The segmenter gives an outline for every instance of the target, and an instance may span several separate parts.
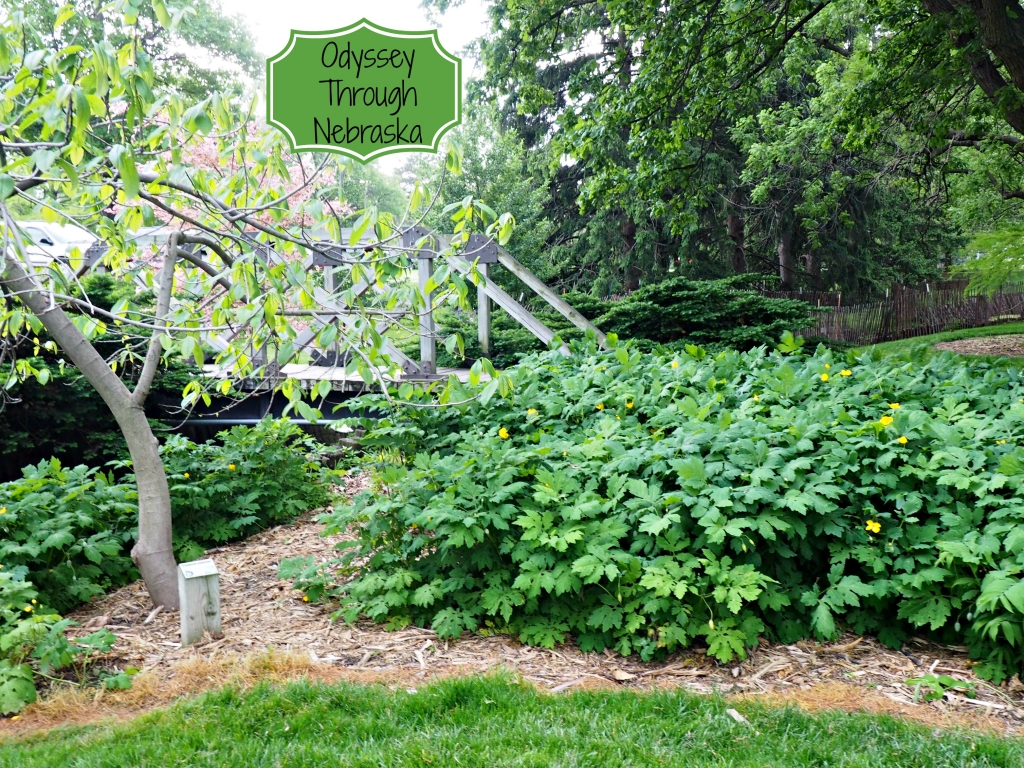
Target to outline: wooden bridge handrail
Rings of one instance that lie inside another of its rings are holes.
[[[504,249],[498,246],[498,261],[523,282],[527,285],[578,328],[586,332],[592,332],[601,346],[607,349],[606,335],[601,331],[570,305],[545,283]]]

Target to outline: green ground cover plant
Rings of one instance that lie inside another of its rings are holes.
[[[33,675],[70,665],[97,643],[67,642],[63,632],[71,624],[60,616],[92,598],[139,578],[129,554],[137,526],[137,493],[131,473],[118,480],[112,474],[84,466],[65,468],[55,459],[24,468],[22,479],[0,484],[0,710],[15,711],[34,698]],[[332,473],[320,464],[321,447],[288,420],[267,420],[253,427],[236,426],[220,434],[217,441],[195,444],[180,436],[171,436],[161,448],[171,490],[176,557],[180,562],[201,557],[205,549],[291,519],[306,510],[327,504]]]
[[[171,492],[176,557],[180,562],[198,558],[210,547],[229,541],[247,537],[272,525],[294,519],[303,511],[325,506],[331,498],[330,485],[333,474],[320,463],[324,447],[290,421],[266,419],[253,427],[235,426],[219,434],[217,440],[196,444],[179,435],[168,436],[163,446],[162,454]]]
[[[302,558],[281,565],[312,598],[337,600],[341,616],[432,627],[445,637],[471,631],[510,632],[528,643],[550,646],[573,638],[587,652],[609,647],[648,658],[699,642],[722,662],[741,656],[762,636],[788,643],[806,637],[833,639],[844,628],[875,635],[892,647],[914,632],[968,647],[981,675],[998,681],[1021,670],[1024,608],[1024,447],[1024,380],[1018,370],[941,354],[921,363],[834,353],[822,347],[808,355],[790,335],[774,350],[642,354],[628,344],[602,353],[589,344],[576,345],[568,359],[554,352],[532,357],[510,372],[517,386],[508,400],[484,398],[450,409],[411,408],[388,413],[377,398],[363,403],[385,418],[366,422],[366,444],[398,447],[400,459],[376,463],[376,488],[322,518],[329,533],[353,528],[356,535],[336,562],[320,567]]]
[[[774,708],[676,692],[582,692],[546,696],[527,685],[492,677],[435,682],[418,690],[389,691],[382,686],[329,685],[300,682],[278,687],[263,685],[245,693],[228,688],[122,724],[63,730],[0,744],[0,766],[26,768],[174,765],[202,768],[232,764],[249,768],[347,766],[512,766],[554,768],[565,766],[639,766],[829,768],[974,768],[1020,765],[1024,758],[1023,742],[977,734],[939,733],[889,717],[831,712],[811,715],[792,708]],[[733,705],[749,720],[738,723],[724,711]]]

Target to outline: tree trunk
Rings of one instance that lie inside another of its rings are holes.
[[[1024,12],[1018,0],[953,0],[957,6],[970,8],[977,21],[982,44],[998,59],[1010,76],[1012,82],[1020,91],[1024,92]]]
[[[142,576],[153,603],[176,611],[179,606],[176,565],[172,547],[171,510],[168,484],[155,438],[142,406],[83,334],[59,306],[50,306],[49,296],[14,257],[10,256],[0,280],[42,323],[58,345],[96,390],[109,408],[124,436],[129,450],[137,482],[139,514],[139,535],[131,555]]]
[[[1024,133],[1024,108],[1010,105],[1024,92],[1024,14],[1015,0],[923,0],[923,4],[929,13],[944,22],[955,47],[965,51],[965,58],[975,82],[1002,114],[1004,119],[1018,132]],[[969,10],[977,24],[977,31],[961,29],[957,19],[957,8]],[[1010,76],[1012,84],[1006,81],[999,69],[998,62],[1003,65]],[[1006,89],[1012,89],[1015,84],[1018,94],[1007,94]],[[968,50],[978,42],[983,50]],[[990,53],[997,57],[998,63],[993,61]]]
[[[734,273],[741,274],[747,272],[747,263],[745,255],[745,226],[742,214],[742,194],[739,189],[734,189],[729,196],[729,202],[731,207],[726,219],[726,223],[728,235],[734,244],[732,259],[732,266]]]
[[[796,274],[794,266],[794,259],[791,250],[791,246],[792,232],[787,228],[780,230],[777,248],[779,263],[779,270],[782,286],[784,290],[791,290],[795,287],[796,279]]]
[[[636,224],[630,217],[628,213],[623,211],[624,218],[621,226],[621,230],[625,248],[624,254],[625,262],[625,267],[623,271],[623,281],[626,292],[631,292],[637,289],[643,276],[643,271],[640,265],[636,264],[634,251],[636,243]]]
[[[820,290],[822,286],[820,264],[818,260],[813,253],[808,253],[802,256],[805,263],[805,269],[810,287],[816,290]]]

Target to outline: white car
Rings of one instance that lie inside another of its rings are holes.
[[[73,250],[77,248],[81,257],[85,257],[90,247],[99,243],[98,239],[89,231],[75,225],[50,223],[39,221],[20,222],[20,226],[33,242],[25,249],[33,267],[43,267],[55,260],[68,263],[72,255]],[[96,259],[102,254],[96,254]],[[90,263],[95,259],[89,258]]]

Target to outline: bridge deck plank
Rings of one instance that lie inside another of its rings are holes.
[[[325,380],[331,381],[334,389],[363,389],[367,385],[357,373],[347,373],[343,367],[333,366],[322,366],[303,364],[289,364],[281,367],[281,377],[296,379],[305,386],[311,386],[320,381]],[[470,373],[469,369],[441,367],[437,369],[438,378],[446,378],[453,373],[463,383],[468,383]],[[206,375],[215,378],[224,378],[224,371],[215,365],[204,365]],[[399,382],[407,379],[414,380],[416,378],[400,374],[396,377],[385,375],[387,381]]]

